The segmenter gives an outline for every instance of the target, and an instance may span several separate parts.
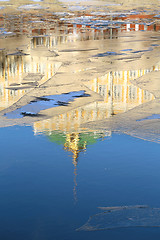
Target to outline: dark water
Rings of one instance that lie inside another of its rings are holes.
[[[89,232],[77,232],[75,230],[84,224],[90,216],[99,212],[98,207],[103,206],[144,205],[148,205],[152,207],[160,207],[160,189],[159,185],[160,179],[160,164],[159,159],[160,149],[158,144],[141,140],[125,135],[119,135],[114,133],[109,137],[98,139],[92,144],[86,146],[86,150],[79,153],[77,164],[73,164],[73,153],[64,150],[64,144],[58,144],[54,142],[46,135],[34,135],[31,127],[16,127],[0,128],[1,155],[0,168],[0,187],[1,191],[0,204],[0,239],[25,239],[29,240],[34,239],[64,239],[110,239],[159,239],[160,232],[160,228],[126,228],[110,230]]]

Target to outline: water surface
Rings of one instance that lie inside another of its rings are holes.
[[[76,232],[75,230],[86,222],[89,216],[99,212],[97,207],[104,206],[143,205],[148,205],[152,207],[159,207],[159,168],[160,166],[158,158],[159,152],[159,145],[155,143],[147,142],[124,135],[119,135],[114,133],[109,137],[104,137],[96,143],[86,146],[86,150],[80,153],[78,157],[76,167],[73,163],[72,152],[65,151],[63,144],[58,145],[43,135],[34,136],[31,127],[14,127],[0,129],[1,152],[0,173],[1,197],[0,201],[1,215],[0,219],[1,225],[0,235],[4,239],[10,239],[11,234],[17,239],[76,239],[80,239],[85,238],[90,239],[105,238],[116,239],[119,237],[126,239],[142,239],[159,238],[159,228],[132,228],[95,232]]]
[[[113,120],[140,107],[145,112],[145,106],[153,102],[156,95],[145,88],[139,88],[134,81],[151,72],[159,71],[160,67],[157,55],[160,46],[159,37],[160,24],[159,19],[159,9],[131,9],[126,8],[119,10],[120,4],[105,3],[103,10],[96,3],[94,7],[86,4],[80,6],[72,4],[69,8],[63,3],[58,5],[56,1],[36,0],[29,2],[16,1],[15,5],[10,5],[11,0],[7,3],[1,3],[0,10],[0,141],[1,148],[0,169],[0,188],[1,192],[0,205],[0,239],[53,240],[79,240],[84,239],[101,240],[133,239],[142,240],[159,239],[160,228],[154,228],[150,222],[147,227],[136,228],[134,224],[126,227],[107,230],[106,217],[101,223],[106,226],[106,231],[75,231],[87,222],[90,216],[97,216],[100,207],[146,205],[153,209],[160,208],[159,200],[160,164],[159,160],[160,150],[158,143],[149,142],[113,131],[114,127],[110,125],[107,130],[85,129],[83,124],[93,122],[98,125],[101,121]],[[159,118],[159,114],[150,114],[148,118],[138,118],[147,121]],[[17,116],[24,121],[18,123]],[[118,217],[114,225],[118,226]],[[139,125],[144,121],[135,122]],[[153,62],[155,56],[157,60]]]

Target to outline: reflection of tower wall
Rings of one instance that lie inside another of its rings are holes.
[[[151,69],[147,70],[124,71],[110,72],[106,74],[106,75],[100,78],[94,79],[88,83],[88,87],[92,90],[98,93],[104,97],[104,101],[91,103],[83,107],[78,108],[67,112],[67,113],[45,120],[34,123],[34,129],[35,133],[43,131],[47,131],[51,132],[54,130],[67,131],[77,131],[80,129],[80,125],[87,122],[101,120],[110,117],[115,114],[124,112],[137,106],[140,104],[147,102],[155,98],[151,93],[150,93],[131,84],[130,81],[143,75],[152,70]],[[159,69],[160,67],[157,66],[153,69]]]
[[[130,80],[133,80],[153,70],[153,67],[152,69],[140,70],[135,70],[110,72],[101,78],[98,78],[91,81],[92,82],[86,85],[92,90],[98,93],[105,98],[104,99],[103,105],[108,104],[109,104],[110,114],[108,115],[116,114],[119,112],[123,112],[132,108],[147,101],[151,100],[155,97],[147,91],[140,89],[132,84],[131,85]],[[154,69],[160,69],[160,66],[157,65]]]
[[[80,125],[86,122],[100,120],[109,117],[108,111],[107,107],[109,106],[107,105],[104,106],[101,102],[96,103],[96,102],[83,107],[78,108],[76,109],[52,118],[34,123],[34,127],[35,133],[40,132],[45,130],[48,131],[58,130],[63,131],[70,131],[75,130],[73,131],[78,131],[80,127]]]

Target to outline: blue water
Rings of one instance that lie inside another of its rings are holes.
[[[160,114],[152,114],[152,115],[142,119],[136,120],[139,121],[149,120],[156,119],[160,119]]]
[[[62,94],[58,95],[55,95],[43,96],[39,98],[38,97],[34,97],[36,98],[28,104],[16,109],[16,110],[10,112],[5,114],[6,117],[10,119],[22,118],[25,116],[37,116],[41,110],[45,110],[51,108],[59,106],[66,106],[72,101],[76,98],[79,97],[90,96],[90,95],[85,93],[85,91],[81,90],[80,91],[76,91]]]
[[[94,57],[102,57],[109,56],[114,55],[112,56],[122,55],[126,55],[123,53],[119,53],[108,51],[107,52],[98,54],[93,56]]]
[[[32,127],[16,127],[0,128],[0,135],[1,152],[0,165],[0,188],[1,192],[0,203],[0,239],[33,240],[39,239],[52,240],[76,240],[87,239],[91,240],[100,239],[104,240],[131,239],[146,240],[155,239],[159,239],[160,233],[160,228],[127,228],[101,231],[91,232],[76,232],[75,229],[81,226],[88,220],[89,216],[99,213],[98,206],[143,205],[148,205],[152,207],[160,207],[160,149],[159,144],[148,142],[125,135],[112,134],[112,137],[106,138],[99,140],[95,143],[87,146],[86,151],[79,154],[77,169],[77,182],[76,193],[77,199],[76,201],[73,193],[74,185],[74,166],[72,162],[72,157],[70,152],[64,151],[63,145],[58,145],[54,142],[50,142],[48,137],[44,135],[34,136]]]

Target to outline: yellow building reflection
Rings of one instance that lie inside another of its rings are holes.
[[[73,190],[75,202],[77,198],[77,183],[76,179],[77,175],[77,169],[78,159],[80,152],[86,151],[87,145],[95,143],[98,139],[102,139],[106,136],[111,136],[111,130],[104,133],[94,132],[84,132],[81,128],[81,124],[92,121],[96,121],[111,117],[116,114],[125,112],[139,105],[154,99],[154,96],[149,92],[139,88],[130,83],[130,81],[143,75],[149,72],[154,70],[158,70],[160,68],[158,65],[153,68],[144,70],[108,72],[105,76],[91,80],[87,85],[91,90],[100,94],[104,99],[104,101],[95,102],[87,105],[67,112],[46,120],[39,121],[34,123],[34,133],[36,134],[43,133],[49,136],[49,140],[55,142],[62,144],[64,148],[64,150],[70,152],[72,155],[72,160],[74,167],[74,186]]]
[[[96,78],[91,81],[87,86],[92,90],[100,94],[104,98],[104,102],[98,102],[97,105],[97,110],[98,111],[93,114],[94,118],[90,121],[96,120],[100,120],[104,118],[101,113],[102,113],[101,109],[104,109],[103,110],[105,117],[109,117],[113,115],[127,111],[139,105],[154,99],[153,95],[147,91],[139,88],[131,84],[130,80],[133,80],[138,78],[151,71],[159,69],[159,65],[150,69],[140,70],[117,71],[108,73],[104,76],[100,78]],[[105,108],[105,113],[104,111]]]
[[[76,192],[77,184],[76,180],[77,174],[77,169],[78,159],[80,152],[85,151],[88,144],[94,144],[98,139],[102,139],[106,136],[111,136],[111,131],[103,133],[95,132],[83,132],[81,128],[81,124],[92,121],[96,121],[111,117],[119,113],[122,113],[139,105],[154,99],[154,96],[149,92],[139,88],[130,83],[130,81],[143,75],[153,70],[158,70],[160,66],[156,66],[151,69],[131,71],[125,71],[109,72],[104,76],[100,78],[96,78],[90,81],[87,85],[87,87],[103,96],[104,100],[105,101],[95,102],[87,105],[67,112],[58,116],[45,120],[39,121],[34,123],[34,134],[43,133],[49,136],[49,140],[55,142],[62,144],[64,147],[64,149],[72,154],[72,160],[74,167],[74,187],[73,191],[75,201],[77,198]]]
[[[34,130],[35,134],[38,133],[47,131],[48,132],[56,131],[56,130],[68,132],[79,132],[81,124],[92,121],[96,121],[108,118],[119,113],[122,113],[131,109],[139,105],[154,99],[153,95],[147,91],[139,88],[130,83],[130,81],[141,76],[154,69],[146,69],[147,70],[125,71],[109,72],[104,76],[100,78],[96,78],[91,81],[87,84],[86,83],[87,87],[103,96],[104,101],[95,102],[73,110],[66,112],[68,113],[61,114],[50,119],[45,120],[34,123]],[[153,68],[159,70],[159,65]]]
[[[154,99],[153,95],[147,91],[139,88],[130,83],[130,80],[137,78],[145,74],[153,69],[147,69],[149,70],[125,71],[109,72],[104,76],[100,78],[96,78],[89,82],[87,85],[90,89],[98,93],[104,97],[104,101],[95,102],[73,110],[67,112],[46,120],[39,121],[34,123],[34,134],[43,133],[48,133],[52,134],[53,131],[60,131],[66,133],[66,141],[63,147],[73,153],[73,162],[75,162],[78,156],[79,151],[86,148],[86,144],[82,145],[80,150],[79,146],[79,134],[81,131],[81,124],[83,124],[92,121],[96,121],[111,117],[116,114],[125,112],[139,105],[147,102]],[[158,71],[159,66],[153,68]],[[107,134],[108,135],[112,134],[109,131]]]
[[[16,102],[33,87],[35,86],[33,85],[26,84],[26,83],[25,79],[28,74],[41,74],[42,76],[38,84],[42,84],[43,83],[53,76],[61,64],[49,61],[49,58],[45,57],[41,57],[30,55],[19,56],[15,55],[8,55],[3,51],[1,51],[0,54],[0,110],[1,110],[10,106]],[[33,83],[34,81],[34,76],[33,78]],[[31,78],[31,82],[32,84],[32,80]]]

